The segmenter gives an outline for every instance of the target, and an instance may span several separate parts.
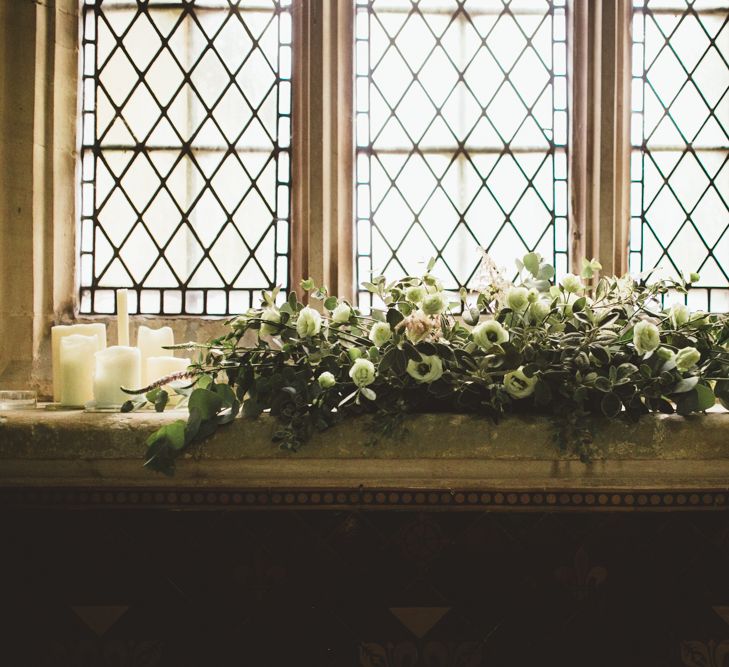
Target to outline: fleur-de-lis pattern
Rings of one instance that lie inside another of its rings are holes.
[[[705,642],[699,641],[684,641],[681,645],[681,655],[683,663],[687,667],[724,667],[728,655],[729,657],[729,640],[718,641],[710,640]]]
[[[573,596],[579,600],[585,600],[591,597],[605,581],[607,577],[607,570],[603,567],[590,564],[589,557],[585,548],[581,546],[575,554],[573,566],[558,568],[555,572],[556,578],[569,589]]]

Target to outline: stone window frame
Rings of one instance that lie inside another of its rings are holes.
[[[50,328],[52,324],[95,321],[113,324],[114,317],[78,315],[76,216],[79,43],[79,0],[20,0],[0,5],[0,28],[5,46],[0,63],[0,170],[4,187],[0,191],[0,387],[36,387],[42,396],[50,393]],[[323,0],[293,0],[294,87],[292,140],[292,204],[290,284],[295,287],[302,276],[309,276],[342,296],[353,298],[353,56],[354,2]],[[630,0],[568,0],[570,125],[570,258],[575,269],[583,256],[600,256],[606,273],[627,271],[628,245],[631,5]],[[172,326],[177,340],[202,339],[217,331],[221,317],[167,317],[138,315],[131,318],[133,331],[139,324]],[[116,342],[115,326],[109,326],[109,344]]]

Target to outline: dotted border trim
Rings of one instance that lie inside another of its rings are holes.
[[[31,508],[35,507],[104,508],[247,509],[283,509],[287,508],[308,509],[342,508],[351,507],[369,509],[402,509],[419,508],[465,510],[526,511],[576,510],[581,511],[618,510],[627,511],[686,510],[729,510],[729,492],[709,490],[655,490],[650,492],[612,491],[577,491],[469,490],[323,489],[175,490],[160,488],[156,489],[32,488],[0,488],[0,507]]]

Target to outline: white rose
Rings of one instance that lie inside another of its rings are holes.
[[[709,314],[705,312],[701,311],[696,311],[690,315],[689,321],[696,326],[701,326],[706,324]]]
[[[633,331],[633,342],[637,352],[642,355],[655,350],[660,344],[660,333],[655,324],[644,320],[636,324]]]
[[[375,368],[372,362],[367,359],[360,358],[355,361],[350,369],[349,374],[350,377],[356,386],[361,388],[372,384],[375,380]]]
[[[260,335],[271,335],[275,334],[279,331],[279,327],[275,325],[281,322],[281,314],[276,308],[267,308],[262,312],[261,317],[262,322],[260,329]]]
[[[321,316],[319,312],[312,308],[307,306],[302,309],[299,314],[296,323],[296,329],[299,337],[310,337],[319,333],[321,328]]]
[[[427,315],[439,315],[445,311],[448,305],[448,303],[444,295],[440,291],[427,296],[423,299],[422,310]]]
[[[657,357],[661,360],[665,362],[675,360],[676,353],[670,349],[665,347],[659,347],[655,353]]]
[[[340,324],[348,322],[351,316],[352,312],[351,308],[348,304],[343,302],[337,305],[332,312],[332,321]]]
[[[324,389],[332,387],[336,384],[336,379],[334,375],[329,371],[325,371],[319,375],[318,380],[318,384]]]
[[[443,373],[443,368],[441,359],[435,355],[423,355],[420,361],[409,360],[406,369],[408,374],[420,383],[431,383],[439,379]]]
[[[675,358],[677,371],[685,372],[699,362],[701,355],[697,349],[693,347],[687,347],[678,351]]]
[[[549,314],[551,310],[550,303],[545,300],[539,300],[530,305],[530,313],[533,319],[537,323],[542,323]]]
[[[514,287],[509,290],[507,294],[507,304],[513,311],[519,312],[525,309],[528,303],[528,296],[529,294],[527,289],[523,287]]]
[[[514,398],[521,399],[533,394],[537,380],[537,376],[527,377],[523,371],[523,366],[516,370],[505,374],[504,379],[504,387],[508,394]]]
[[[392,336],[392,332],[388,323],[384,322],[376,322],[372,327],[369,334],[369,338],[375,346],[379,348],[387,342]]]
[[[420,309],[405,318],[398,327],[404,327],[408,340],[413,343],[417,343],[421,341],[429,335],[433,329],[432,322]]]
[[[473,329],[472,334],[473,341],[481,348],[486,351],[495,345],[509,341],[509,333],[497,320],[488,320],[479,324]]]
[[[572,293],[576,293],[582,290],[584,286],[581,280],[576,274],[568,273],[562,278],[561,283],[562,287],[568,292]]]
[[[422,286],[410,286],[406,291],[405,296],[407,300],[413,303],[418,304],[422,302],[426,295],[426,289]]]
[[[670,308],[669,315],[672,327],[677,328],[689,321],[690,317],[690,312],[688,307],[683,304],[675,304]]]

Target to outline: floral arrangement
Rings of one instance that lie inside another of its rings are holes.
[[[690,281],[633,279],[599,276],[600,262],[584,260],[581,276],[568,274],[554,285],[554,269],[533,251],[517,262],[518,278],[512,281],[485,255],[475,292],[447,293],[432,272],[433,260],[423,276],[406,276],[389,284],[382,275],[363,285],[384,306],[367,313],[306,280],[301,283],[310,305],[301,304],[294,292],[283,302],[278,289],[263,294],[263,305],[227,322],[227,333],[204,344],[187,344],[175,347],[201,350],[198,364],[143,389],[128,392],[139,397],[123,406],[126,411],[151,401],[160,412],[166,407],[170,382],[188,397],[189,418],[162,427],[147,440],[146,466],[170,475],[181,453],[242,413],[249,418],[268,412],[279,421],[273,438],[283,449],[296,450],[316,431],[326,429],[352,415],[373,413],[373,441],[397,434],[407,414],[429,411],[475,413],[497,419],[508,413],[541,413],[554,416],[556,445],[587,460],[594,456],[591,436],[599,417],[636,419],[647,412],[690,414],[705,411],[718,400],[729,407],[729,316],[690,311],[683,303],[663,308],[665,296],[685,294]]]

